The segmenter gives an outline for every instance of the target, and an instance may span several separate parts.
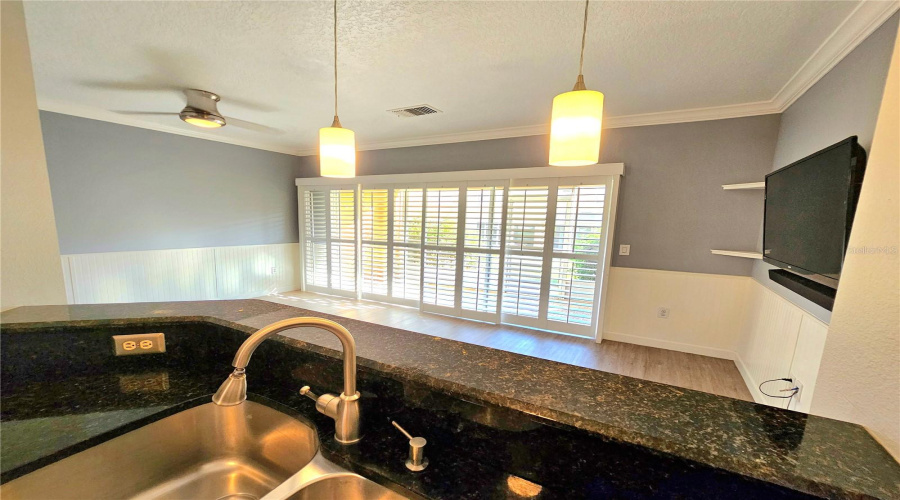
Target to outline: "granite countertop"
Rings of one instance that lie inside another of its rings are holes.
[[[615,439],[800,491],[828,497],[853,497],[900,498],[900,466],[861,426],[589,369],[583,368],[259,300],[22,307],[1,314],[0,325],[22,328],[73,325],[90,326],[144,324],[153,322],[195,321],[212,323],[250,333],[274,321],[299,316],[319,316],[338,321],[352,333],[357,341],[359,364],[395,378],[422,383],[447,394],[506,407]],[[341,357],[339,341],[323,330],[300,328],[283,332],[276,340],[334,358]]]

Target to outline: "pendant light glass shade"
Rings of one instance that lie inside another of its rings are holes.
[[[320,175],[324,177],[351,178],[355,177],[356,165],[355,133],[348,129],[333,126],[319,129],[319,149]]]
[[[564,166],[568,167],[598,164],[601,135],[604,96],[601,92],[589,90],[574,90],[556,96],[553,100],[552,110],[549,164],[553,166]]]

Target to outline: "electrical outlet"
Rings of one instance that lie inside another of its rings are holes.
[[[796,376],[792,375],[790,377],[792,380],[789,387],[796,387],[797,389],[793,396],[790,400],[789,403],[788,409],[796,409],[800,403],[803,390],[803,384]]]
[[[630,245],[626,245],[622,244],[624,245],[620,245],[619,255],[626,256],[630,255]]]
[[[270,274],[273,275],[277,274],[277,269],[274,265],[273,267],[272,265]]]
[[[115,355],[118,356],[157,353],[162,353],[166,351],[165,344],[165,338],[163,333],[149,333],[145,334],[123,335],[116,335],[112,336]]]
[[[657,317],[663,319],[668,319],[669,317],[670,312],[669,308],[665,307],[659,307],[657,310]]]

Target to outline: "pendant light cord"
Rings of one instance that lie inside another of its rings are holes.
[[[585,48],[586,37],[586,33],[588,14],[589,0],[585,0],[585,5],[584,17],[583,26],[583,32],[581,44],[581,51],[579,67],[579,75],[583,75],[584,52]]]
[[[337,0],[334,0],[333,4],[334,8],[333,16],[334,22],[334,95],[335,119],[337,119],[338,113],[338,79],[337,56]]]

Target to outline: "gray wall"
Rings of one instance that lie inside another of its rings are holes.
[[[42,111],[40,115],[61,254],[283,243],[298,242],[297,208],[294,178],[299,174],[299,157]]]
[[[746,259],[711,255],[710,249],[756,249],[762,217],[762,196],[760,191],[725,192],[721,184],[759,181],[770,170],[779,126],[779,114],[735,119],[604,130],[601,161],[625,163],[625,177],[621,188],[615,244],[631,244],[631,256],[613,256],[614,266],[749,276],[753,263]],[[545,135],[528,137],[359,152],[358,175],[428,172],[547,166],[548,139]],[[309,177],[317,175],[317,157],[303,157],[302,175]]]
[[[853,135],[858,135],[860,144],[869,152],[872,141],[898,26],[899,14],[895,14],[794,103],[783,113],[773,164],[770,170],[778,169],[832,144]],[[769,280],[767,271],[774,268],[759,261],[754,266],[752,276],[759,282],[825,322],[830,322],[830,312]],[[761,226],[757,230],[761,242]]]

